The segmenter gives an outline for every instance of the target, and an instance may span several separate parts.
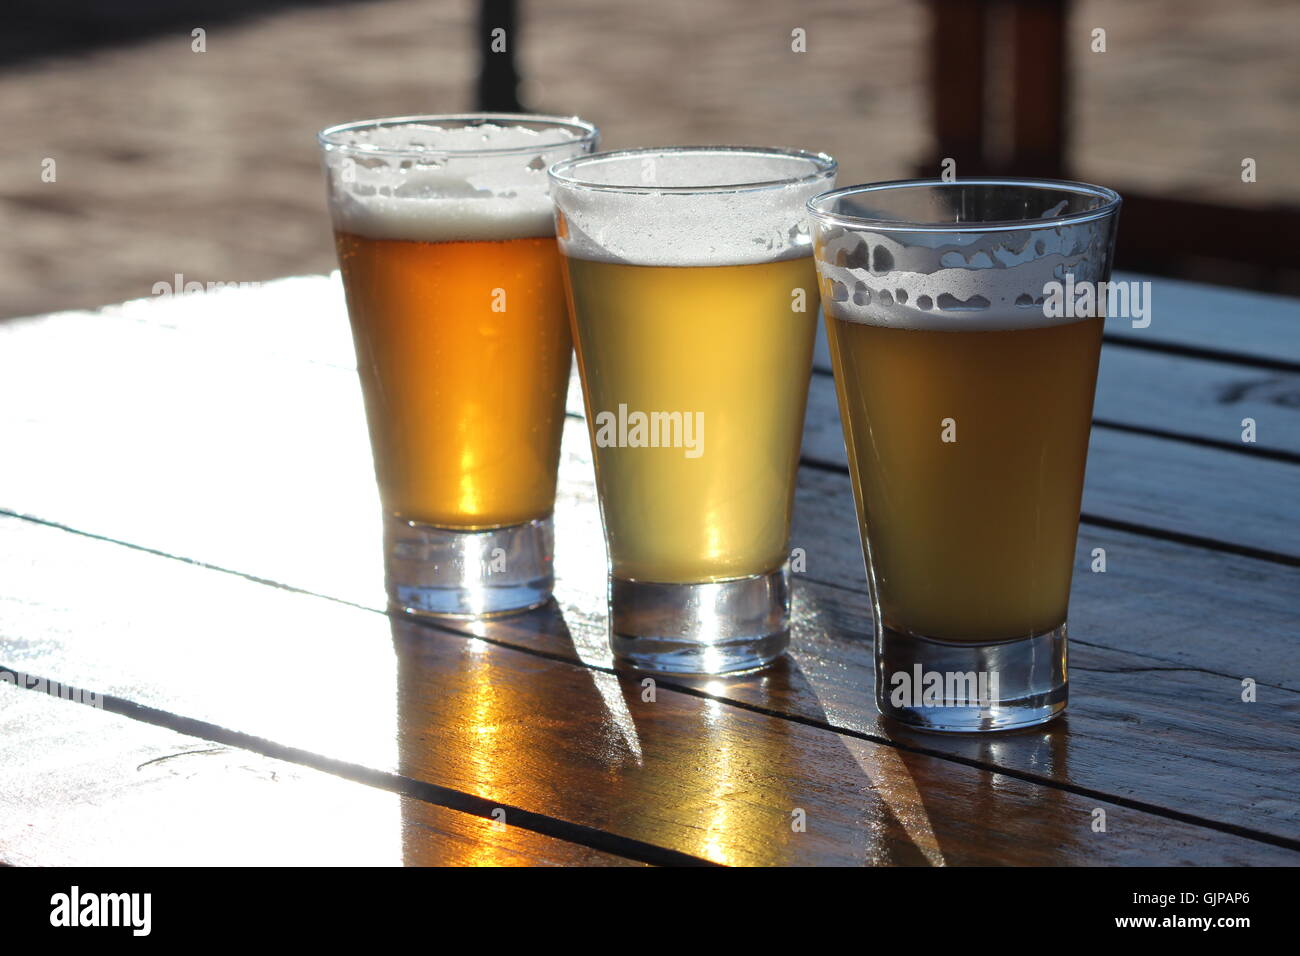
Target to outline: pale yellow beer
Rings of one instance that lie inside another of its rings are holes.
[[[804,203],[833,183],[836,165],[829,156],[797,150],[739,147],[671,147],[610,152],[556,163],[549,172],[556,209],[556,233],[565,261],[572,320],[609,559],[610,641],[616,659],[636,667],[667,673],[720,674],[756,669],[779,657],[788,645],[790,612],[789,534],[816,325],[816,274]]]
[[[719,581],[771,572],[784,564],[816,326],[816,274],[811,256],[754,264],[706,266],[651,266],[593,261],[569,256],[567,262],[574,327],[613,575],[621,578],[668,583]],[[621,405],[628,413],[678,413],[701,425],[697,450],[684,447],[628,447],[599,428],[601,412],[618,419]]]
[[[571,353],[559,254],[553,236],[467,241],[421,241],[367,237],[339,230],[335,240],[347,295],[381,498],[389,515],[451,529],[478,529],[517,525],[552,513]]]
[[[1066,619],[1103,322],[1100,317],[1042,327],[976,331],[900,328],[828,317],[827,324],[863,541],[868,543],[883,627],[940,641],[981,642],[1026,638],[1059,628]]]

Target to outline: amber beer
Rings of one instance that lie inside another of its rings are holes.
[[[553,507],[571,348],[559,257],[554,236],[457,242],[375,238],[337,230],[336,244],[347,295],[381,498],[391,515],[446,528],[483,529],[517,524],[549,515]]]
[[[1066,619],[1103,322],[1099,317],[1046,327],[988,331],[914,330],[829,317],[827,325],[856,492],[863,541],[869,541],[883,626],[945,641],[991,642],[1030,637],[1061,627]]]
[[[591,152],[597,131],[576,119],[506,114],[473,114],[367,121],[327,129],[320,134],[339,264],[345,289],[384,520],[385,569],[390,605],[414,614],[467,616],[505,613],[537,606],[549,599],[553,578],[552,513],[572,349],[546,169],[553,162]]]
[[[767,263],[687,267],[634,265],[569,258],[568,271],[589,424],[613,574],[627,578],[657,582],[710,582],[768,573],[784,564],[816,326],[816,277],[811,255]],[[620,409],[680,413],[695,430],[684,435],[699,447],[637,448],[601,440],[598,415]]]

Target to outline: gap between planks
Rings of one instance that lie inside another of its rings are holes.
[[[504,810],[511,826],[630,860],[657,866],[719,866],[715,862],[672,849],[565,820],[440,785],[328,757],[205,721],[141,704],[109,694],[97,694],[103,710],[116,715],[329,774],[350,781],[495,822],[494,810]],[[54,698],[73,706],[92,706],[74,699]],[[74,696],[85,689],[60,683]],[[14,672],[0,663],[0,672]],[[21,688],[30,693],[43,693],[33,688]]]
[[[102,693],[106,711],[322,771],[448,808],[491,819],[496,807],[523,816],[528,830],[652,865],[716,865],[709,861],[677,851],[485,799],[472,794],[335,759],[200,720]],[[1124,808],[1285,849],[1300,851],[1300,840],[1020,770],[852,728],[720,694],[666,678],[656,678],[659,685],[677,693],[900,751],[937,759],[1049,789],[1110,803]],[[244,579],[252,582],[392,618],[396,616],[377,608],[252,575],[0,509],[2,515]],[[477,640],[510,651],[591,671],[618,675],[616,668],[525,645],[456,629],[453,623],[419,619],[416,623],[434,633],[461,640]]]

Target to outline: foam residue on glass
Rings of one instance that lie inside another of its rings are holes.
[[[551,163],[581,152],[580,132],[556,126],[543,129],[489,124],[449,127],[414,123],[391,126],[372,126],[349,131],[346,140],[325,151],[325,162],[332,168],[330,205],[336,229],[374,238],[432,241],[495,240],[553,236],[554,224],[546,171]],[[404,151],[400,153],[367,152],[366,146]],[[478,152],[474,150],[513,150],[508,153]]]
[[[824,309],[834,317],[849,321],[911,329],[987,330],[1037,327],[1078,320],[1073,315],[1054,317],[1045,314],[1046,286],[1052,282],[1097,282],[1109,273],[1108,237],[1114,221],[1107,218],[1061,225],[1037,224],[1018,230],[992,231],[983,233],[874,231],[869,227],[820,226],[818,268]]]
[[[577,174],[585,181],[618,189],[590,189],[563,183],[553,190],[558,224],[557,236],[564,254],[573,258],[649,266],[710,266],[755,264],[811,256],[814,249],[804,207],[808,199],[832,187],[834,168],[808,182],[780,182],[808,178],[819,171],[816,162],[806,157],[756,152],[704,150],[660,153],[633,153],[583,164]],[[664,187],[678,188],[681,192],[661,191]]]

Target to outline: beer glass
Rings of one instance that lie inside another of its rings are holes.
[[[1103,295],[1110,271],[1121,198],[1112,190],[1064,181],[992,180],[887,182],[838,190],[810,201],[823,306],[875,618],[876,699],[881,713],[916,727],[941,731],[985,731],[1035,725],[1061,713],[1067,702],[1066,621],[1104,314],[1074,294],[1089,286]]]
[[[534,607],[548,600],[553,583],[553,510],[571,347],[546,169],[555,161],[592,151],[598,131],[577,119],[489,113],[380,119],[335,126],[319,133],[337,252],[347,300],[384,518],[386,576],[390,607],[421,616],[491,615]]]
[[[609,559],[610,636],[615,659],[643,670],[717,675],[758,668],[782,654],[789,640],[788,535],[816,326],[816,279],[804,202],[833,185],[836,164],[829,156],[793,150],[705,147],[630,150],[570,159],[551,167],[552,191]]]

